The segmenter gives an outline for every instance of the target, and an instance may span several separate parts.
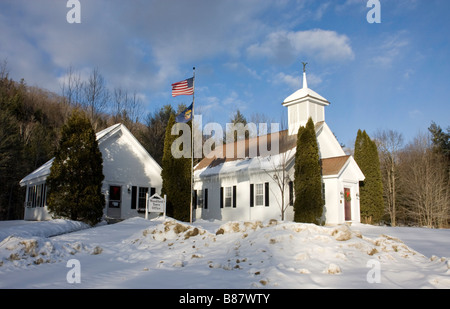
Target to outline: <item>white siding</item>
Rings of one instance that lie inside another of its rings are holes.
[[[161,168],[139,143],[124,125],[115,125],[104,131],[99,143],[99,148],[102,154],[103,160],[103,173],[105,177],[102,186],[102,191],[105,195],[106,201],[106,206],[103,213],[119,218],[124,219],[136,216],[144,216],[144,213],[138,213],[137,209],[131,209],[132,193],[131,191],[133,186],[150,188],[155,188],[156,193],[160,193],[162,185]],[[35,184],[38,180],[44,182],[48,174],[52,161],[52,159],[29,176],[24,178],[22,185],[26,185]],[[49,215],[46,207],[32,208],[25,207],[25,220],[43,220],[52,219]],[[109,209],[109,190],[111,185],[121,187],[121,203],[120,208],[113,209]],[[41,170],[46,170],[47,174],[43,172],[37,173]]]
[[[341,156],[345,156],[345,153],[334,135],[326,123],[323,123],[322,127],[319,131],[317,137],[320,156],[322,159]]]

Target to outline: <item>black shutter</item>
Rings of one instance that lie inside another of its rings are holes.
[[[193,209],[196,209],[197,207],[197,190],[193,190],[193,199],[192,203],[193,205]]]
[[[136,209],[137,195],[137,188],[136,186],[132,186],[132,190],[131,205],[131,209]]]
[[[233,202],[233,206],[231,207],[236,208],[236,186],[233,186],[233,196],[232,198]]]
[[[250,207],[253,207],[254,205],[254,184],[250,184]]]
[[[150,197],[154,195],[156,192],[156,188],[152,187],[150,189]]]
[[[289,183],[289,205],[292,206],[293,206],[294,202],[293,203],[294,199],[293,188],[293,183],[291,180]]]
[[[208,207],[208,190],[209,189],[205,188],[204,195],[204,209],[207,209]]]
[[[220,190],[220,208],[223,208],[223,192],[224,194],[223,190],[223,187],[221,187]]]
[[[267,181],[265,184],[265,206],[268,207],[269,205],[269,184]]]

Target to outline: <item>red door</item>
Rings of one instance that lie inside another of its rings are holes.
[[[344,188],[344,195],[345,217],[345,221],[350,221],[351,219],[351,192],[349,188]]]

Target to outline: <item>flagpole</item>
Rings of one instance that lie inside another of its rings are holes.
[[[193,184],[194,172],[193,168],[194,154],[194,124],[195,96],[195,67],[193,67],[193,97],[192,108],[191,129],[191,188],[190,209],[190,222],[192,225],[193,219]]]

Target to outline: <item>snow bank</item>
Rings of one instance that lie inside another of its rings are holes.
[[[18,267],[26,267],[32,265],[38,265],[44,263],[53,263],[62,261],[80,252],[86,252],[90,254],[98,254],[102,252],[102,248],[98,246],[92,247],[81,242],[76,242],[60,244],[49,239],[41,237],[25,238],[13,236],[9,236],[0,243],[0,256],[3,257],[0,261],[0,266],[3,266],[11,268]]]
[[[0,222],[0,266],[4,266],[11,264],[15,267],[22,267],[32,265],[38,265],[44,263],[52,263],[60,261],[64,259],[69,255],[73,255],[81,251],[90,251],[94,252],[99,249],[89,249],[85,244],[78,242],[63,244],[59,244],[52,241],[49,237],[51,237],[90,228],[91,226],[82,222],[62,219],[56,219],[49,221],[23,221],[21,220]]]
[[[208,287],[281,288],[318,287],[332,287],[346,287],[359,288],[363,286],[370,287],[365,276],[370,269],[367,265],[368,261],[376,261],[383,265],[385,276],[391,276],[391,268],[395,272],[405,272],[417,279],[417,270],[425,265],[440,268],[440,275],[431,276],[430,282],[419,283],[420,286],[445,287],[450,285],[448,262],[445,258],[430,259],[410,248],[399,239],[386,235],[373,238],[364,237],[360,232],[346,225],[331,227],[323,227],[312,224],[286,223],[270,220],[265,222],[257,221],[235,221],[219,224],[215,232],[173,220],[169,220],[146,229],[130,237],[127,242],[135,246],[133,253],[124,258],[127,262],[152,261],[155,269],[170,271],[181,269],[202,273],[206,271],[211,282],[216,282],[215,276],[220,276],[222,283],[218,286],[213,285]],[[410,284],[403,281],[399,284]],[[147,270],[153,269],[147,266]]]
[[[357,228],[345,225],[325,227],[308,224],[270,221],[197,222],[193,225],[171,219],[163,220],[145,220],[141,218],[133,218],[116,224],[97,227],[55,237],[25,237],[10,235],[0,242],[0,287],[73,288],[66,281],[65,265],[56,267],[73,258],[80,260],[82,272],[81,288],[222,288],[226,289],[273,288],[450,288],[450,264],[447,258],[434,256],[428,257],[413,249],[398,238],[384,234],[369,237]],[[378,265],[380,280],[374,284],[367,278],[374,265]]]
[[[49,221],[25,221],[21,220],[13,221],[6,221],[0,222],[0,241],[1,241],[10,236],[23,237],[31,237],[35,236],[44,237],[50,237],[75,231],[91,227],[83,222],[59,219]]]

